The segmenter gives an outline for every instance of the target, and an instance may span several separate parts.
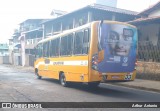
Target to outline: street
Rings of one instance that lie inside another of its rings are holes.
[[[99,87],[100,88],[94,89],[89,88],[86,84],[74,84],[69,87],[62,87],[59,83],[59,81],[47,78],[42,78],[41,80],[37,79],[33,72],[26,71],[9,67],[3,66],[5,65],[0,65],[0,102],[160,102],[160,93],[156,93],[152,92],[129,88],[124,87],[101,83]]]

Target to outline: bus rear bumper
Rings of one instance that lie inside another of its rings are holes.
[[[122,82],[131,81],[135,80],[136,75],[136,71],[134,71],[130,73],[108,73],[104,74],[103,72],[102,76],[102,82]]]

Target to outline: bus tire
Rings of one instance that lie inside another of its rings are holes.
[[[100,82],[98,81],[96,82],[89,82],[88,85],[90,87],[95,88],[99,86]]]
[[[59,81],[60,79],[60,84],[65,87],[69,86],[68,85],[67,81],[66,83],[66,78],[64,73],[63,72],[60,74]]]
[[[36,68],[35,73],[37,77],[37,79],[41,79],[43,77],[38,74],[38,68],[37,70]]]

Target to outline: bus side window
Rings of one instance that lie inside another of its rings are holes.
[[[36,48],[36,53],[35,51],[36,58],[38,58],[42,57],[42,48],[43,50],[42,44],[38,44]]]
[[[60,39],[58,38],[56,39],[55,39],[51,41],[50,50],[50,56],[53,57],[59,56],[59,47]]]
[[[37,46],[34,48],[35,52],[35,58],[39,58],[38,51],[38,46]]]
[[[59,56],[60,52],[60,38],[56,38],[58,39],[55,39],[55,45],[56,43],[55,50],[55,56]]]
[[[74,44],[74,54],[82,54],[83,38],[83,31],[80,31],[75,33]]]
[[[50,51],[50,56],[53,57],[54,55],[55,48],[54,45],[54,41],[56,40],[51,40]]]
[[[72,55],[73,49],[73,34],[69,34],[67,38],[67,55]]]
[[[67,55],[67,36],[63,37],[61,37],[61,41],[60,54],[60,55],[64,56],[62,55]]]
[[[89,30],[87,28],[85,31],[84,29],[84,33],[83,44],[83,54],[88,54],[89,44]]]
[[[45,42],[44,44],[43,42],[43,57],[49,57],[49,42]]]
[[[50,57],[50,42],[52,41],[48,41],[47,44],[47,57]]]
[[[56,41],[57,40],[52,40],[51,42],[50,49],[51,55],[49,56],[54,57],[55,55],[55,50],[56,46],[55,48],[56,44],[55,45]]]

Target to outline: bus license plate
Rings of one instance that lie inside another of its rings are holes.
[[[112,79],[117,80],[121,77],[119,76],[115,75],[117,76],[112,76]]]

